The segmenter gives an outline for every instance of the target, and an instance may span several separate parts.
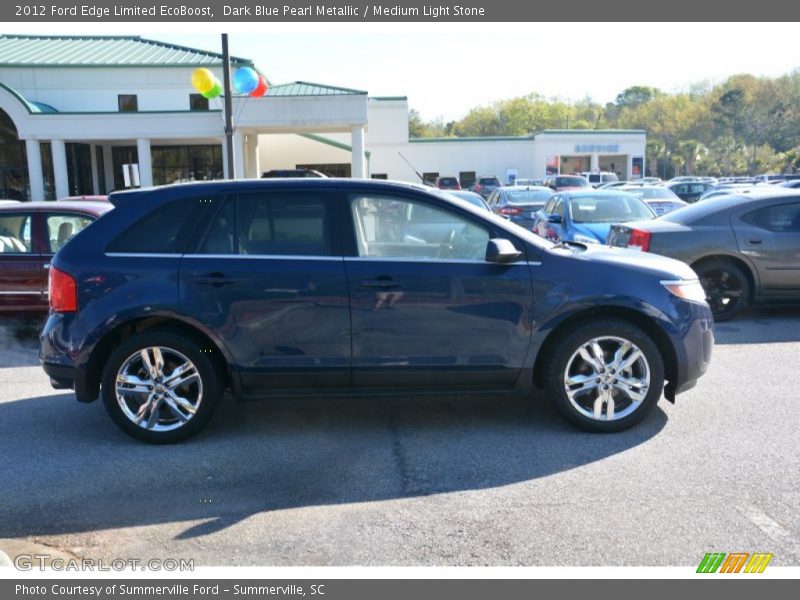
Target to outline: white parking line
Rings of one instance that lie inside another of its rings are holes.
[[[800,540],[793,536],[791,532],[776,522],[768,515],[755,506],[749,505],[738,507],[741,512],[757,527],[765,534],[795,557],[794,558],[800,560]]]

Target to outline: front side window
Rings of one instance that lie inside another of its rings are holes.
[[[46,216],[46,223],[49,247],[48,252],[54,253],[61,249],[66,243],[71,238],[93,222],[92,218],[86,215],[68,214],[50,214]]]
[[[487,244],[490,238],[488,230],[455,212],[431,205],[423,201],[387,196],[371,196],[357,195],[350,198],[359,256],[379,258],[450,259],[482,259],[485,255]]]
[[[5,254],[19,254],[32,252],[31,229],[31,215],[17,214],[9,214],[0,216],[0,253]]]

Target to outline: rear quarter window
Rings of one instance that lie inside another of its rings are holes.
[[[205,211],[212,202],[210,198],[185,198],[165,203],[152,210],[138,220],[109,244],[106,251],[115,253],[178,254],[183,252]]]

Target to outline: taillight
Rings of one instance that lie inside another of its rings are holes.
[[[652,233],[647,231],[636,229],[632,229],[629,238],[627,246],[630,248],[637,248],[645,252],[649,251],[652,237]]]
[[[508,206],[504,206],[499,209],[499,213],[504,215],[513,216],[519,215],[523,212],[521,208],[517,207]]]
[[[54,312],[77,312],[77,288],[75,279],[70,275],[52,266],[49,270],[49,286],[48,284],[50,309]]]

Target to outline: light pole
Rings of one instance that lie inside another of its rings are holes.
[[[223,59],[223,71],[225,126],[224,130],[226,138],[227,158],[227,170],[229,179],[234,179],[233,133],[232,104],[232,93],[230,67],[230,59],[228,45],[228,35],[224,33],[221,35]]]

